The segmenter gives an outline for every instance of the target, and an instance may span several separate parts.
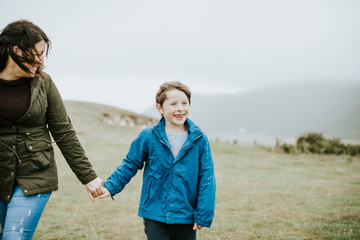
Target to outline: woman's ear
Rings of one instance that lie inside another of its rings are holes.
[[[22,53],[22,52],[18,46],[13,46],[13,52],[17,55],[21,57]]]

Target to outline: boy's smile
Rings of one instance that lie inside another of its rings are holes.
[[[165,129],[174,132],[183,132],[187,129],[184,124],[188,116],[189,112],[189,105],[190,107],[189,101],[185,93],[179,90],[174,89],[166,92],[166,97],[167,97],[162,106],[158,103],[156,106],[160,114],[162,114],[165,119]]]

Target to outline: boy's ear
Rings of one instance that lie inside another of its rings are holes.
[[[158,102],[156,105],[156,108],[161,115],[163,114],[163,110],[160,104]]]

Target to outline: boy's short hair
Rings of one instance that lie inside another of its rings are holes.
[[[190,105],[191,103],[191,93],[190,88],[180,82],[176,81],[172,81],[174,82],[166,82],[161,85],[155,96],[156,104],[160,104],[161,107],[167,98],[166,93],[167,92],[171,90],[178,90],[184,92],[188,99]]]

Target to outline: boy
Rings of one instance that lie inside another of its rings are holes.
[[[103,195],[98,198],[103,198],[119,193],[136,173],[145,166],[143,176],[143,182],[138,215],[144,218],[145,231],[148,240],[176,239],[187,240],[196,240],[196,230],[205,227],[210,227],[214,215],[215,199],[215,183],[214,166],[209,143],[207,137],[188,117],[191,100],[191,93],[188,87],[179,82],[169,82],[161,85],[156,95],[156,108],[162,117],[157,125],[143,130],[132,143],[127,156],[104,183]]]

